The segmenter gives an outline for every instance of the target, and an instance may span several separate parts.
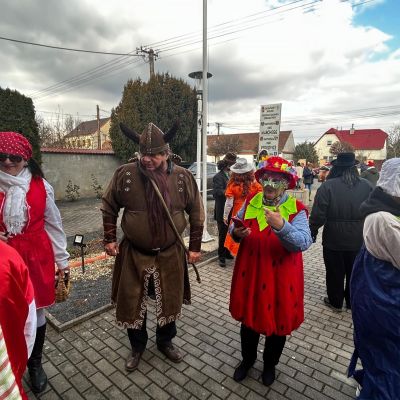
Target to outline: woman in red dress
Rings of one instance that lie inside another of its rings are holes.
[[[42,392],[46,388],[47,382],[47,377],[42,367],[42,353],[46,329],[45,308],[54,303],[55,299],[54,277],[56,264],[61,274],[67,269],[69,255],[66,249],[66,238],[62,228],[61,216],[55,204],[53,189],[43,178],[43,174],[39,166],[32,158],[32,148],[28,140],[20,134],[15,132],[0,132],[0,240],[4,241],[17,250],[27,265],[35,294],[35,301],[37,309],[37,327],[35,344],[28,362],[28,367],[31,380],[32,391],[36,393]]]
[[[244,379],[257,358],[257,350],[260,334],[265,335],[265,347],[263,355],[264,365],[262,376],[263,384],[269,386],[275,381],[275,367],[278,363],[286,341],[286,336],[299,327],[304,319],[304,309],[303,305],[304,285],[302,251],[306,250],[312,243],[308,222],[307,210],[302,203],[284,192],[295,187],[297,178],[291,173],[288,161],[280,157],[269,157],[255,174],[255,179],[264,187],[262,192],[248,196],[237,216],[241,221],[234,222],[230,228],[232,237],[241,243],[237,257],[232,280],[230,303],[230,311],[233,318],[241,322],[241,347],[243,359],[235,371],[233,379],[239,381]]]

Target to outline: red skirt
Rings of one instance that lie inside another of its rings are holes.
[[[304,285],[302,252],[289,252],[282,245],[279,239],[270,227],[260,232],[256,220],[247,220],[246,223],[252,230],[251,234],[242,240],[236,261],[233,274],[230,301],[230,310],[232,317],[258,333],[268,336],[273,334],[280,335],[287,335],[300,326],[304,319]]]
[[[8,244],[16,249],[28,267],[30,277],[34,288],[36,307],[41,308],[52,305],[55,301],[55,270],[54,253],[50,239],[45,230],[42,231],[23,233],[9,239]]]

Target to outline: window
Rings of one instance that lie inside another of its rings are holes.
[[[332,140],[327,140],[327,146],[331,146],[332,144]]]

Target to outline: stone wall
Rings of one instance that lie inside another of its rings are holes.
[[[114,172],[121,162],[112,151],[96,150],[60,149],[42,149],[42,167],[45,177],[54,188],[56,200],[66,200],[66,190],[69,180],[75,185],[79,185],[79,190],[80,198],[87,198],[96,197],[96,193],[93,187],[93,175],[104,191]]]

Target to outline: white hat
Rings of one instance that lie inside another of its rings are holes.
[[[236,163],[230,167],[230,171],[231,171],[237,174],[243,174],[251,171],[254,169],[252,164],[250,163],[248,163],[247,159],[243,158],[237,158]]]
[[[384,162],[381,169],[379,178],[376,185],[382,188],[384,192],[392,196],[396,197],[400,197],[400,158],[393,158]]]

